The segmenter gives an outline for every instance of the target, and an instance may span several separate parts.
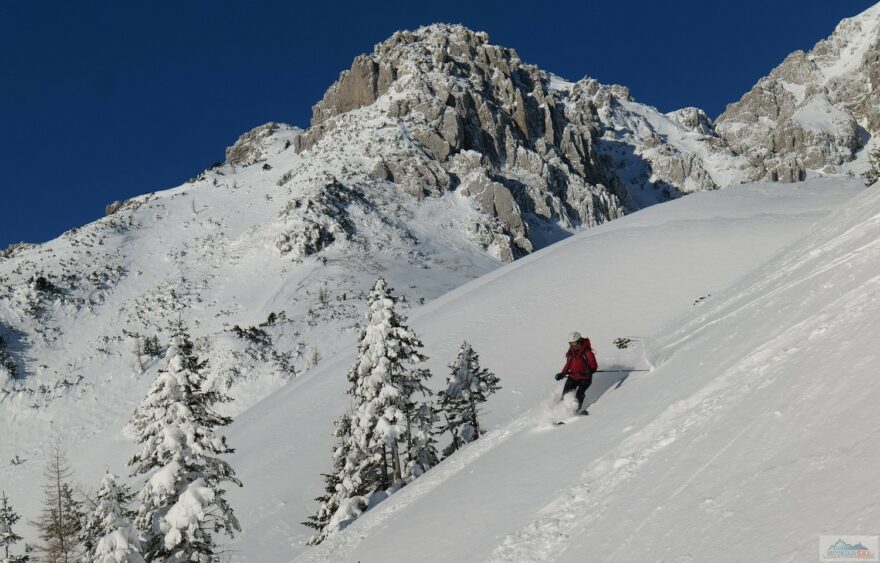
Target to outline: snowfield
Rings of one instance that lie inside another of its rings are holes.
[[[514,561],[518,560],[611,561],[803,561],[815,557],[819,533],[870,533],[877,495],[876,454],[870,449],[877,416],[869,387],[877,328],[875,321],[880,195],[854,180],[826,179],[791,185],[753,185],[694,195],[648,209],[571,238],[477,279],[415,311],[410,321],[425,345],[438,388],[463,338],[472,343],[485,366],[499,375],[503,389],[489,401],[485,421],[488,432],[317,548],[303,545],[310,531],[299,524],[316,506],[323,471],[329,470],[332,422],[347,406],[345,375],[355,355],[341,354],[242,414],[229,432],[230,443],[239,449],[230,461],[246,486],[229,494],[245,531],[228,547],[237,561]],[[556,428],[550,420],[560,386],[551,377],[562,365],[566,334],[576,328],[591,338],[603,369],[650,368],[650,372],[601,374],[587,395],[591,414]],[[640,344],[618,351],[613,338],[641,336]]]

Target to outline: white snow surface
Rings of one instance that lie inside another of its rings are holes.
[[[840,22],[831,36],[820,43],[826,45],[830,56],[824,57],[812,57],[820,71],[825,83],[855,71],[861,63],[864,55],[869,49],[878,31],[877,23],[880,18],[880,2],[853,17],[844,19]]]
[[[848,112],[833,105],[825,94],[817,94],[809,99],[796,110],[792,117],[793,122],[808,130],[827,133],[840,138],[845,136],[848,125],[852,117]]]
[[[345,375],[354,360],[354,352],[339,354],[242,414],[227,434],[237,453],[230,459],[245,487],[228,492],[244,530],[228,548],[236,561],[744,561],[801,561],[814,559],[819,533],[869,533],[880,507],[876,486],[878,456],[871,448],[880,419],[870,384],[878,354],[870,344],[878,337],[876,289],[880,278],[880,192],[865,189],[857,180],[819,179],[792,185],[752,185],[696,194],[639,212],[571,238],[486,275],[414,311],[410,322],[425,345],[436,388],[464,338],[480,353],[482,365],[500,376],[503,389],[489,401],[484,421],[488,432],[317,547],[304,546],[311,531],[299,524],[313,511],[330,461],[332,421],[348,406]],[[652,372],[600,373],[588,394],[591,414],[557,426],[559,385],[551,377],[562,366],[566,335],[576,328],[592,339],[602,369],[647,368]],[[619,336],[643,337],[638,345],[619,351],[610,342]]]
[[[162,531],[164,535],[164,545],[166,550],[171,550],[182,541],[185,534],[192,530],[196,529],[205,516],[206,510],[214,501],[214,492],[212,488],[205,486],[204,479],[198,479],[190,483],[180,495],[177,501],[168,511],[162,521]]]

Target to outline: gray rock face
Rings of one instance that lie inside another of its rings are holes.
[[[105,208],[105,216],[113,215],[117,212],[123,207],[124,201],[116,200],[109,204]]]
[[[603,182],[613,190],[629,209],[638,208],[696,191],[709,190],[744,181],[751,177],[751,167],[744,158],[736,156],[715,131],[711,121],[701,109],[687,108],[664,115],[633,100],[628,89],[620,86],[605,86],[592,79],[584,79],[573,85],[569,113],[574,117],[582,106],[593,108],[599,133],[594,139],[594,146],[602,164]],[[713,166],[726,173],[709,173]],[[694,146],[701,147],[697,153],[692,150]]]
[[[337,82],[326,92],[323,100],[313,108],[312,126],[319,125],[331,117],[374,103],[379,97],[386,92],[396,76],[396,70],[383,61],[364,55],[355,58],[350,70],[343,72]]]
[[[875,86],[880,80],[880,48],[880,11],[876,6],[858,16],[842,21],[829,38],[821,41],[809,52],[795,51],[739,101],[730,105],[717,121],[716,129],[736,153],[747,157],[758,172],[757,178],[785,182],[804,180],[808,171],[835,173],[861,149],[868,135],[880,133],[880,94]]]
[[[618,140],[621,144],[638,144],[627,152],[645,171],[637,180],[619,173],[620,163],[600,151],[603,136],[617,125],[608,122],[624,110],[619,101],[635,104],[625,87],[605,87],[588,78],[572,85],[521,61],[514,50],[490,44],[487,35],[458,26],[434,25],[414,31],[397,32],[368,55],[359,56],[313,109],[312,127],[293,142],[296,152],[315,151],[329,158],[334,148],[359,136],[365,128],[398,131],[394,136],[377,140],[375,135],[357,149],[374,162],[362,173],[372,181],[395,183],[415,198],[438,197],[453,191],[471,199],[485,218],[472,228],[474,238],[507,261],[545,244],[547,231],[592,226],[620,216],[629,210],[695,190],[719,187],[702,165],[702,157],[666,145],[666,135],[651,132],[649,142],[634,134]],[[683,111],[680,126],[644,105],[639,107],[687,133],[718,139],[707,116],[698,110]],[[636,188],[644,194],[638,201],[629,195]]]

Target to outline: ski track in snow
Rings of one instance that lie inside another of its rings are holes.
[[[827,272],[849,263],[862,256],[862,260],[870,258],[862,255],[868,250],[880,245],[880,239],[874,239],[838,257],[826,261],[825,265],[819,267],[812,272],[789,283],[778,287],[769,292],[763,293],[751,301],[736,308],[728,313],[702,325],[698,330],[702,331],[724,322],[737,315],[754,308],[763,302],[768,301],[780,294],[789,291],[798,285],[802,285]],[[869,228],[874,224],[880,222],[880,213],[859,226],[853,227],[833,238],[823,245],[810,252],[804,259],[795,262],[781,269],[767,278],[763,284],[769,285],[805,264],[810,260],[833,249],[855,231]],[[685,332],[681,340],[671,343],[668,347],[673,348],[694,336],[694,332]]]
[[[687,480],[666,499],[667,503],[671,502],[680,494],[701,474],[736,443],[739,439],[755,425],[758,419],[755,419],[749,423],[719,450],[705,463],[698,468]],[[662,506],[658,507],[635,528],[629,535],[627,540],[631,537],[636,536],[654,516],[662,510]],[[627,546],[628,541],[625,541],[605,559],[605,563],[612,562],[619,552]]]
[[[582,476],[579,483],[549,503],[538,512],[540,516],[520,531],[506,537],[495,550],[491,560],[498,563],[513,561],[553,561],[566,549],[572,537],[602,515],[604,505],[610,502],[609,497],[628,481],[637,477],[639,469],[661,451],[710,419],[721,409],[731,409],[751,391],[769,385],[779,371],[772,368],[785,363],[796,352],[804,330],[801,325],[795,325],[766,343],[732,370],[721,373],[694,395],[674,403],[641,430],[623,441],[620,446],[599,457]],[[672,500],[716,459],[735,443],[736,439],[763,419],[754,418],[707,462],[692,473],[685,484],[667,498]],[[647,523],[647,519],[626,537],[632,537]],[[605,561],[613,561],[613,554]]]

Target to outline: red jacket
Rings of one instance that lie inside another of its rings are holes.
[[[569,379],[579,381],[591,378],[593,374],[598,368],[597,362],[588,338],[583,338],[573,350],[570,346],[566,354],[566,363],[561,373],[568,375]]]

